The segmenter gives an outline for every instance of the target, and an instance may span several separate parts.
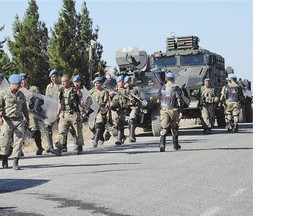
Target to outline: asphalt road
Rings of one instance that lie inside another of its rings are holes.
[[[158,145],[159,139],[148,133],[137,136],[137,143],[132,144],[127,141],[123,146],[114,146],[114,137],[102,146],[93,150],[91,142],[84,145],[84,154],[75,156],[72,152],[72,146],[68,146],[68,152],[60,157],[48,154],[40,156],[26,155],[20,161],[21,171],[15,171],[11,168],[6,170],[0,168],[0,215],[10,215],[17,216],[30,215],[34,216],[43,215],[106,215],[113,216],[136,215],[146,216],[151,215],[168,216],[172,215],[211,216],[248,216],[253,214],[253,124],[240,124],[239,133],[229,134],[223,129],[214,129],[214,133],[210,135],[203,135],[201,129],[181,129],[179,138],[182,149],[178,151],[173,150],[170,136],[168,137],[166,152],[160,153]],[[13,162],[11,158],[9,162],[10,167]]]

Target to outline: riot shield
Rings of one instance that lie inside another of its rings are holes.
[[[4,78],[0,86],[0,91],[9,87],[9,82],[5,79],[7,78]]]
[[[95,120],[97,114],[99,109],[99,105],[91,95],[84,85],[83,88],[81,90],[83,95],[82,96],[83,102],[84,100],[84,105],[85,109],[88,113],[88,119],[83,119],[82,123],[83,122],[87,122],[86,121],[90,122]]]

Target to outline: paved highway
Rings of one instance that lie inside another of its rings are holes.
[[[203,135],[201,129],[181,129],[179,138],[182,149],[178,151],[173,151],[171,137],[168,137],[166,152],[160,154],[158,144],[160,139],[148,133],[143,134],[137,137],[137,143],[131,144],[127,141],[123,146],[114,146],[114,137],[98,149],[92,149],[92,143],[86,143],[83,155],[72,155],[72,146],[68,146],[68,152],[60,157],[47,154],[40,156],[28,154],[20,161],[21,171],[0,169],[0,215],[24,216],[57,215],[98,215],[121,216],[127,215],[144,216],[154,215],[159,216],[181,215],[196,216],[249,216],[253,214],[253,124],[240,124],[239,133],[231,134],[220,128],[214,129],[214,133],[210,135]],[[9,167],[14,162],[10,158]]]

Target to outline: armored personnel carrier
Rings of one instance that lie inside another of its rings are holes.
[[[221,90],[224,85],[226,85],[226,79],[229,73],[233,73],[233,69],[230,67],[225,68],[225,59],[220,55],[212,52],[199,46],[199,38],[196,36],[186,36],[178,37],[172,36],[167,38],[166,42],[167,42],[166,52],[159,51],[151,55],[151,61],[154,68],[151,68],[152,71],[172,71],[176,77],[175,83],[182,88],[185,105],[183,111],[184,118],[200,118],[201,114],[199,105],[196,101],[197,96],[205,78],[210,78],[212,85],[215,89],[216,94],[220,97]],[[224,108],[221,106],[217,106],[215,112],[218,126],[225,126]]]
[[[159,122],[160,112],[159,105],[156,103],[159,96],[159,93],[163,84],[159,73],[151,71],[151,59],[146,52],[139,49],[135,47],[131,47],[126,49],[120,49],[116,51],[116,62],[118,66],[117,70],[115,73],[116,76],[122,75],[127,76],[127,75],[132,77],[132,84],[138,87],[140,93],[140,97],[134,98],[139,101],[140,114],[137,120],[138,122],[137,126],[145,129],[152,130],[154,136],[159,136],[160,132],[160,127]],[[116,83],[114,78],[114,81],[109,80],[111,81],[104,83],[106,88],[111,89],[115,88]]]

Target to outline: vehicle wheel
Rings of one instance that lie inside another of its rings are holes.
[[[217,125],[220,127],[225,127],[226,125],[225,119],[224,108],[222,105],[221,107],[217,107],[215,110]]]
[[[151,115],[151,122],[152,132],[154,136],[160,136],[160,109],[157,107],[156,107],[152,110]]]

